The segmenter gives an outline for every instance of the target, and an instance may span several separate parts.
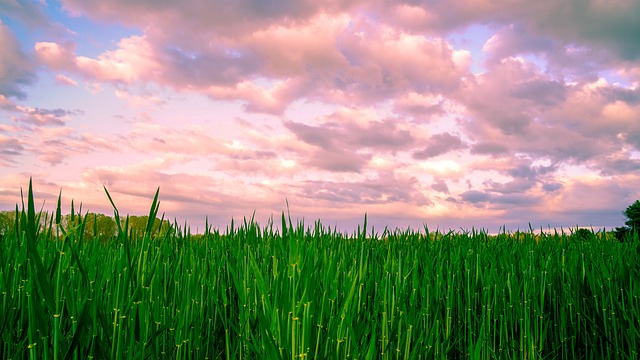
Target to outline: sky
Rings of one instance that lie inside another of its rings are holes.
[[[38,207],[52,210],[61,191],[64,207],[82,202],[83,211],[113,214],[103,187],[107,187],[120,213],[147,214],[156,188],[160,188],[160,213],[201,232],[206,221],[223,230],[231,220],[254,216],[261,224],[289,209],[291,217],[350,231],[363,222],[364,213],[376,228],[483,229],[489,230],[587,226],[612,228],[624,224],[623,210],[640,196],[640,2],[636,0],[506,0],[395,0],[170,0],[0,0],[0,210],[14,209],[32,177]]]

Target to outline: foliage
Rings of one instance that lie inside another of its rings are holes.
[[[61,215],[60,222],[61,227],[75,231],[76,228],[82,228],[82,238],[86,240],[99,240],[106,241],[114,238],[117,232],[117,227],[114,218],[100,213],[87,213],[83,215],[80,213]],[[0,235],[8,234],[15,227],[16,211],[0,211]],[[128,216],[129,225],[128,228],[130,232],[137,234],[145,233],[149,217],[148,215],[140,216]],[[170,225],[168,220],[157,218],[152,227],[152,233],[157,233],[169,229]],[[43,213],[40,219],[38,226],[42,228],[46,228],[52,219],[49,214]]]
[[[640,236],[640,200],[636,200],[634,203],[627,207],[625,211],[623,212],[626,218],[625,225],[627,226],[620,227],[616,227],[614,231],[616,239],[621,242],[626,241],[632,241]]]
[[[0,235],[4,235],[9,233],[12,228],[14,227],[15,221],[15,211],[0,211]]]
[[[18,212],[20,234],[11,233],[0,248],[0,357],[4,359],[142,358],[210,359],[277,358],[484,359],[636,359],[640,352],[640,288],[637,262],[627,255],[640,244],[611,242],[598,233],[595,241],[577,242],[564,233],[504,232],[493,237],[482,231],[448,232],[385,231],[380,237],[364,225],[353,234],[343,234],[319,224],[294,223],[283,214],[280,225],[259,226],[252,219],[230,224],[224,234],[208,230],[196,239],[186,230],[172,225],[153,233],[158,205],[156,192],[144,232],[131,231],[128,217],[121,218],[114,206],[117,232],[109,242],[81,241],[91,216],[75,217],[65,225],[59,208],[50,217],[35,212],[30,188],[27,208]],[[43,218],[48,218],[47,226],[39,226]]]
[[[614,231],[615,237],[618,241],[622,242],[626,241],[629,236],[631,232],[629,228],[625,226],[621,227],[616,227]]]
[[[595,234],[591,230],[583,228],[578,228],[580,229],[577,229],[573,235],[573,236],[576,240],[583,241],[591,241],[596,239],[596,238]]]
[[[624,212],[625,216],[627,217],[627,221],[624,223],[628,226],[633,230],[636,231],[640,228],[640,200],[636,200],[634,203],[627,207],[627,208]]]

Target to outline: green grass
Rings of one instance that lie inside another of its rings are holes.
[[[283,214],[277,225],[269,223],[262,227],[251,219],[231,224],[224,232],[208,230],[204,235],[193,235],[177,225],[154,229],[158,208],[158,192],[152,202],[146,230],[132,231],[125,216],[119,223],[116,237],[98,240],[85,237],[88,217],[76,213],[70,226],[62,224],[60,201],[54,214],[36,213],[31,185],[26,204],[16,210],[16,221],[0,243],[0,359],[154,359],[163,357],[181,359],[546,359],[637,359],[640,351],[640,267],[637,261],[640,242],[615,243],[599,232],[591,241],[579,241],[569,234],[504,233],[492,236],[482,231],[449,233],[407,230],[386,231],[378,237],[364,225],[355,233],[345,234],[317,223],[294,223]]]

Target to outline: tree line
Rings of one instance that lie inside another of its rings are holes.
[[[61,216],[60,225],[66,229],[84,227],[82,234],[86,239],[108,239],[114,237],[117,233],[117,225],[114,218],[104,214],[88,212],[83,215],[74,213]],[[128,231],[135,233],[142,233],[146,230],[149,217],[145,215],[141,216],[130,215],[120,220],[123,227],[128,218]],[[16,225],[16,210],[0,211],[0,236],[5,235],[14,230]],[[152,233],[156,233],[162,230],[168,229],[171,225],[168,220],[156,218],[153,225]],[[48,229],[55,220],[51,214],[43,212],[40,217],[39,226],[43,229]]]
[[[86,238],[99,239],[109,239],[117,234],[117,224],[113,217],[98,213],[77,214],[73,213],[61,217],[61,225],[66,229],[84,226],[83,236]],[[640,200],[636,200],[634,203],[627,207],[623,213],[626,218],[625,225],[621,227],[616,227],[613,231],[616,238],[620,241],[630,240],[640,235]],[[7,234],[16,228],[16,211],[0,211],[0,237]],[[128,219],[128,231],[135,233],[143,233],[146,229],[149,217],[145,215],[141,216],[130,215],[120,221],[123,223]],[[172,225],[168,220],[156,218],[153,225],[152,233],[156,233],[159,231],[168,229]],[[43,229],[50,228],[53,221],[53,216],[47,213],[43,213],[40,218],[40,225]],[[576,233],[580,237],[589,235],[584,232]]]

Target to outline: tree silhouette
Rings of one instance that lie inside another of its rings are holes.
[[[625,222],[626,226],[620,227],[616,227],[614,231],[616,238],[620,241],[624,241],[627,239],[633,239],[633,237],[640,234],[640,200],[636,200],[634,203],[627,207],[627,209],[623,212],[627,219]]]
[[[594,233],[590,230],[583,228],[579,228],[581,229],[577,229],[573,236],[576,240],[583,241],[591,241],[595,239],[596,239],[596,237]]]
[[[624,212],[625,216],[627,217],[627,221],[624,223],[628,226],[636,233],[640,228],[640,200],[636,200],[633,204],[628,207]]]

